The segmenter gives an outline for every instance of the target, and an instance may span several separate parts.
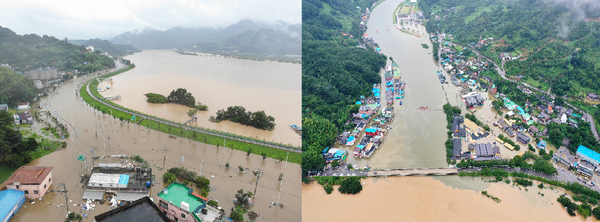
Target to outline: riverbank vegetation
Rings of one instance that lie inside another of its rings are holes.
[[[591,205],[597,205],[600,197],[600,192],[599,192],[576,182],[574,183],[555,180],[550,180],[546,178],[518,172],[507,172],[502,169],[495,169],[485,168],[477,172],[460,172],[458,176],[477,176],[514,177],[514,181],[519,184],[529,186],[533,185],[533,183],[525,179],[536,180],[544,184],[551,185],[563,188],[574,193],[573,200],[583,202],[579,206],[575,203],[571,202],[569,198],[563,195],[556,200],[567,208],[568,213],[572,216],[576,216],[575,211],[579,212],[582,216],[587,217],[593,214],[598,219],[600,219],[600,206],[591,211]],[[542,188],[546,186],[541,185],[538,187]]]
[[[194,52],[188,52],[180,50],[176,50],[175,52],[182,55],[190,55],[197,56],[199,55]]]
[[[182,126],[181,124],[177,127],[147,119],[141,120],[138,115],[134,120],[131,114],[118,110],[112,108],[94,100],[87,92],[85,84],[79,90],[81,98],[91,106],[105,114],[111,114],[116,118],[128,123],[129,122],[155,130],[188,139],[217,146],[217,148],[222,147],[227,147],[233,149],[240,150],[245,152],[249,150],[254,154],[260,155],[264,152],[267,156],[276,160],[280,163],[285,160],[289,152],[289,162],[300,164],[302,160],[300,153],[292,152],[260,145],[233,140],[191,130],[196,127]],[[221,135],[224,135],[236,138],[242,138],[255,141],[276,144],[275,142],[271,142],[218,131],[204,128],[197,128]],[[103,98],[96,90],[98,83],[94,78],[89,84],[91,92],[98,98]],[[151,116],[164,121],[168,121],[155,116],[146,114],[120,106],[109,101],[105,101],[112,105],[137,114],[142,115]],[[132,68],[133,64],[129,67],[119,71],[102,76],[101,78],[107,78],[125,72]],[[298,149],[290,145],[283,145],[293,149]]]
[[[3,182],[11,176],[13,172],[21,166],[30,162],[35,159],[39,158],[53,152],[60,147],[65,148],[67,143],[56,141],[48,140],[34,133],[24,132],[30,136],[26,137],[19,131],[13,129],[13,117],[5,110],[0,111],[0,182]]]
[[[267,130],[271,130],[275,128],[275,121],[274,117],[266,115],[264,111],[259,111],[255,112],[247,111],[244,107],[240,106],[231,106],[226,109],[218,110],[216,114],[216,120],[219,121],[228,120],[245,125],[251,126],[260,129]]]
[[[302,169],[305,174],[310,171],[323,171],[325,161],[319,153],[326,147],[331,147],[339,133],[345,130],[353,128],[354,124],[349,122],[352,112],[357,112],[359,107],[356,102],[363,95],[369,95],[373,84],[381,82],[380,70],[386,63],[386,56],[378,54],[369,46],[362,42],[365,27],[360,25],[361,12],[365,12],[367,7],[371,8],[375,0],[335,1],[327,1],[314,0],[310,1],[302,1],[302,15],[303,19],[302,28],[302,112],[303,118],[302,126],[303,130],[302,135]],[[366,48],[356,47],[362,45]]]
[[[350,176],[346,177],[338,176],[315,176],[311,178],[316,180],[319,184],[323,186],[327,194],[330,194],[333,190],[333,185],[339,185],[338,190],[340,193],[347,194],[355,194],[359,193],[362,189],[361,179],[367,177],[358,177],[354,176],[354,177]],[[309,183],[309,181],[304,181],[305,183]]]
[[[498,203],[502,202],[501,201],[498,197],[495,197],[489,194],[488,193],[488,192],[484,190],[485,191],[480,192],[483,193],[481,194],[493,200]]]
[[[446,151],[446,160],[448,164],[454,164],[457,162],[452,160],[452,153],[453,145],[452,140],[451,142],[452,136],[451,125],[454,117],[452,116],[456,115],[460,115],[461,113],[461,109],[453,106],[448,103],[447,103],[443,105],[444,114],[445,112],[447,120],[448,137],[445,143]]]
[[[517,167],[522,169],[531,170],[547,174],[552,175],[557,172],[557,169],[549,162],[543,158],[534,154],[533,152],[528,151],[522,156],[516,156],[509,160],[495,160],[475,161],[470,159],[466,160],[463,160],[455,166],[460,168],[479,167]],[[526,161],[529,159],[533,159],[535,163],[530,164]]]
[[[153,93],[146,93],[148,94],[144,94],[147,98],[147,102],[150,103],[156,103],[163,104],[168,102],[166,97],[164,95]]]

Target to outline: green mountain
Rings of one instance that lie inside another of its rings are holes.
[[[55,66],[60,71],[78,70],[85,72],[89,72],[115,66],[114,61],[106,56],[87,51],[83,46],[74,45],[50,36],[45,35],[41,37],[35,34],[19,35],[7,28],[0,27],[0,64],[8,64],[16,71],[27,71],[36,68],[44,68],[50,66]]]
[[[250,20],[243,20],[224,29],[204,28],[200,29],[196,29],[176,27],[165,31],[161,31],[148,28],[141,31],[126,32],[111,39],[110,41],[119,44],[129,44],[140,49],[162,49],[183,48],[188,50],[206,52],[234,52],[258,54],[300,55],[300,50],[301,40],[300,36],[302,32],[300,24],[292,25],[281,21],[273,25],[261,23],[257,23]]]
[[[141,52],[142,51],[130,45],[120,44],[115,44],[107,40],[103,40],[96,38],[97,39],[81,40],[68,40],[69,43],[86,47],[89,46],[93,46],[95,50],[99,50],[102,52],[106,52],[115,58],[121,57],[125,55],[130,54],[137,52]]]
[[[363,48],[357,46],[362,45],[359,40],[350,36],[363,36],[364,31],[360,26],[361,13],[373,5],[374,0],[359,0],[355,1],[337,0],[303,0],[302,67],[302,97],[303,117],[302,126],[303,130],[302,137],[303,141],[302,168],[303,172],[323,170],[324,161],[320,154],[324,148],[332,146],[335,139],[341,131],[353,127],[351,123],[347,124],[352,112],[357,112],[359,107],[355,102],[363,95],[369,95],[372,85],[381,81],[378,70],[385,65],[386,57],[375,53],[371,47]],[[341,35],[345,32],[349,35]]]
[[[36,95],[37,89],[33,84],[33,80],[29,79],[24,75],[17,73],[5,67],[0,67],[0,104],[7,104],[11,107],[15,107],[18,103],[27,102],[32,102],[32,101]]]
[[[420,0],[419,5],[428,20],[426,27],[429,32],[445,32],[452,35],[455,41],[465,44],[477,42],[481,39],[494,38],[494,43],[483,47],[478,50],[488,57],[500,64],[499,53],[509,53],[512,57],[522,56],[518,59],[506,62],[505,67],[508,76],[523,76],[523,81],[546,91],[551,87],[551,91],[559,96],[566,95],[573,97],[578,97],[590,92],[600,92],[600,24],[600,2],[579,0],[569,1],[530,0],[510,1],[473,0],[469,1],[449,0]]]

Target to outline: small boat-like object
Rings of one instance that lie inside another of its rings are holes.
[[[171,138],[172,138],[176,139],[177,137],[178,136],[170,135],[168,136]]]
[[[401,101],[400,100],[399,105],[402,105],[404,103]]]

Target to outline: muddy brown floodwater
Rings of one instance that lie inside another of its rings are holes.
[[[336,190],[328,196],[322,186],[315,183],[302,186],[302,215],[304,221],[585,221],[581,216],[570,217],[555,199],[565,191],[561,189],[543,189],[544,196],[537,194],[540,188],[530,187],[528,191],[502,183],[483,183],[480,178],[451,176],[437,176],[435,177],[404,177],[370,178],[363,180],[365,185],[360,193],[355,195],[343,195]],[[356,159],[349,157],[348,163],[359,164],[361,168],[369,164],[374,169],[433,167],[447,167],[444,143],[447,137],[446,119],[441,107],[448,102],[454,106],[460,105],[465,114],[464,103],[457,95],[460,89],[451,84],[441,84],[436,74],[439,69],[433,60],[432,47],[425,49],[420,44],[432,45],[426,34],[422,39],[395,29],[392,19],[393,11],[403,0],[386,0],[373,9],[369,20],[367,33],[380,46],[383,53],[398,63],[402,80],[407,82],[403,105],[394,104],[396,117],[383,144],[371,159]],[[495,116],[487,104],[474,114],[480,118],[483,114],[485,122]],[[497,203],[481,194],[483,190],[501,199],[502,203]],[[427,112],[418,111],[423,105],[435,110]],[[415,29],[421,33],[427,33],[422,25]],[[595,221],[592,216],[586,221]]]
[[[541,190],[544,196],[538,195],[539,187],[529,187],[527,192],[525,189],[503,183],[484,183],[479,178],[475,178],[469,183],[475,183],[487,191],[491,195],[501,199],[501,203],[497,203],[481,194],[481,190],[463,190],[444,185],[442,182],[430,177],[390,177],[386,178],[371,178],[364,180],[365,184],[362,191],[355,195],[343,195],[336,190],[329,195],[326,194],[322,186],[316,183],[302,186],[303,194],[302,214],[304,221],[421,221],[449,221],[472,222],[487,221],[492,222],[521,221],[598,221],[592,216],[586,219],[580,216],[572,217],[568,215],[566,210],[555,200],[565,191],[545,189]]]
[[[183,55],[167,50],[146,50],[124,57],[136,64],[136,68],[122,74],[112,77],[113,83],[112,88],[100,94],[107,96],[121,95],[121,99],[112,102],[128,108],[159,117],[183,123],[190,119],[187,114],[189,107],[176,104],[155,104],[147,103],[144,94],[151,92],[168,96],[171,91],[180,88],[184,88],[194,96],[197,102],[201,102],[209,107],[209,111],[200,111],[196,114],[199,118],[197,122],[193,122],[191,126],[198,126],[281,143],[301,146],[301,137],[290,129],[289,125],[301,125],[301,65],[297,64],[266,61],[256,61],[227,58],[203,54],[197,56]],[[216,117],[216,112],[230,106],[243,106],[249,111],[264,111],[275,118],[276,128],[272,131],[262,130],[228,121],[213,123],[208,121],[211,115]],[[111,84],[106,82],[100,85],[104,89]]]
[[[81,202],[83,191],[79,182],[80,175],[86,172],[85,163],[77,160],[77,156],[83,153],[88,157],[88,169],[92,166],[91,149],[98,148],[93,152],[95,156],[121,154],[139,154],[150,162],[158,184],[152,188],[151,197],[156,197],[157,193],[163,189],[162,178],[163,171],[158,170],[157,166],[163,168],[164,155],[166,155],[166,169],[179,166],[181,157],[185,156],[183,166],[198,173],[210,179],[212,189],[208,198],[218,200],[220,206],[224,208],[228,217],[233,203],[234,193],[240,189],[254,192],[256,180],[250,170],[262,169],[264,173],[257,188],[255,204],[253,210],[261,214],[257,221],[301,221],[301,183],[297,178],[302,177],[299,164],[285,163],[277,164],[275,160],[268,158],[263,161],[261,156],[251,154],[248,158],[245,152],[201,143],[180,138],[172,139],[166,134],[132,124],[122,123],[114,118],[96,111],[77,99],[75,93],[77,89],[76,84],[66,83],[59,87],[58,92],[51,98],[42,99],[41,104],[52,110],[57,110],[68,122],[72,118],[78,135],[69,127],[72,137],[67,140],[68,144],[66,148],[35,160],[27,165],[34,166],[53,166],[53,183],[49,190],[57,189],[57,183],[64,182],[69,190],[68,197],[72,202],[69,210],[79,212],[81,208],[73,207],[72,204]],[[38,200],[33,204],[26,202],[14,217],[12,221],[61,221],[67,212],[64,206],[56,207],[66,202],[63,194],[47,193],[42,201]],[[83,221],[93,221],[93,217],[110,209],[107,205],[99,205],[95,211],[80,212],[90,215]],[[283,173],[283,192],[280,198],[285,207],[270,207],[272,202],[277,202],[281,185],[278,180],[279,173]],[[105,158],[97,161],[118,163],[123,160],[112,158]],[[239,173],[238,166],[246,168],[248,173],[244,174]],[[231,170],[224,167],[227,162],[231,164]],[[164,147],[169,148],[165,154]],[[98,130],[96,135],[96,125]]]

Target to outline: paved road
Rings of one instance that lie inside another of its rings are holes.
[[[136,117],[141,118],[147,119],[164,124],[176,127],[180,127],[184,129],[198,132],[223,138],[233,140],[274,148],[288,151],[292,152],[301,153],[301,149],[293,147],[259,141],[245,139],[221,134],[213,131],[209,131],[204,129],[187,126],[181,125],[181,124],[156,118],[154,117],[132,112],[116,106],[101,99],[98,99],[95,95],[91,93],[89,86],[91,81],[88,81],[86,85],[86,91],[94,100],[114,109],[127,113],[131,115],[136,115]]]

